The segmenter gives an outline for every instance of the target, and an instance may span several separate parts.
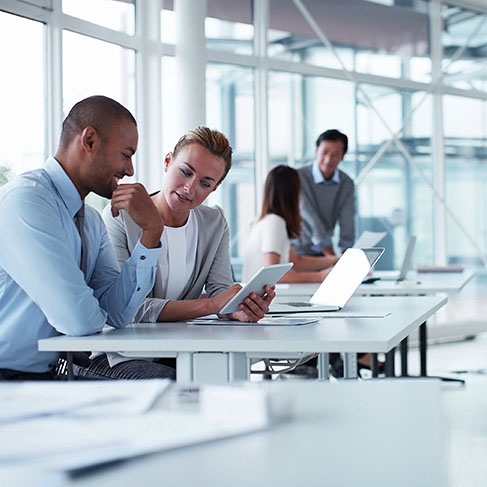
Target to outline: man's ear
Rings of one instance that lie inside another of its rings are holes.
[[[166,154],[164,161],[164,171],[167,172],[169,166],[172,160],[173,156],[174,155],[170,152]]]
[[[80,141],[81,139],[81,145],[83,149],[86,153],[91,153],[95,150],[95,146],[97,141],[97,133],[93,126],[86,126],[81,133]]]

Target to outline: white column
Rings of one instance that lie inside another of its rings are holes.
[[[440,83],[432,93],[433,101],[432,128],[433,126],[432,140],[433,184],[436,192],[439,197],[434,199],[434,233],[435,265],[445,265],[447,258],[446,247],[446,214],[444,204],[439,199],[443,200],[445,196],[444,146],[443,127],[442,92],[442,84]],[[441,74],[441,63],[443,52],[441,40],[442,31],[441,5],[439,0],[433,0],[430,5],[431,31],[432,82],[433,84],[437,81]]]
[[[268,0],[260,0],[254,3],[255,9],[254,13],[255,35],[254,47],[257,60],[257,64],[255,72],[255,130],[256,152],[256,194],[257,212],[259,212],[262,198],[262,191],[265,179],[269,170],[268,124],[268,78],[267,55],[267,33],[269,13],[269,4]]]
[[[63,106],[62,59],[62,35],[61,22],[60,18],[62,14],[61,0],[53,0],[52,5],[53,10],[46,29],[45,41],[47,56],[47,65],[45,82],[46,114],[45,118],[48,128],[45,132],[46,136],[45,146],[46,150],[45,157],[53,155],[57,149],[62,127],[62,123],[64,119]]]
[[[149,193],[161,188],[163,173],[162,133],[161,110],[162,97],[161,76],[161,55],[158,48],[160,35],[161,0],[148,0],[136,3],[137,34],[140,38],[141,46],[136,63],[137,73],[136,93],[137,101],[137,118],[139,133],[139,142],[137,154],[137,180],[145,185]]]
[[[174,95],[177,101],[175,119],[180,135],[199,125],[204,125],[206,121],[206,45],[205,32],[206,0],[174,0],[176,34],[176,44],[175,48],[176,54],[177,91]]]

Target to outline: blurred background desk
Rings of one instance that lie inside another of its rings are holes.
[[[154,455],[72,481],[68,485],[74,487],[120,487],[137,485],[206,486],[319,486],[376,487],[447,486],[447,470],[445,459],[446,432],[442,393],[438,381],[393,381],[351,381],[336,383],[298,382],[286,382],[285,386],[295,400],[296,420],[262,431],[243,436]],[[283,384],[266,383],[271,386]]]

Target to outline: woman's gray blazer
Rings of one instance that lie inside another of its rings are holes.
[[[222,209],[217,206],[211,206],[201,205],[193,210],[197,223],[198,232],[196,252],[195,267],[182,295],[182,299],[198,299],[202,293],[204,288],[209,297],[217,296],[233,284],[230,262],[229,241],[229,228]],[[117,218],[112,216],[109,204],[103,212],[103,218],[105,222],[110,240],[116,254],[120,267],[127,261],[143,232],[123,209]],[[155,322],[168,301],[162,296],[154,296],[153,289],[139,309],[133,322]],[[161,270],[158,265],[156,279],[161,279]]]

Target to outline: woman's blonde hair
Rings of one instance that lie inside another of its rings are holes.
[[[199,126],[192,130],[189,131],[179,139],[173,151],[173,156],[176,157],[183,147],[195,143],[200,145],[214,155],[223,159],[225,166],[224,172],[218,183],[218,184],[222,182],[230,170],[232,163],[232,148],[226,136],[222,133],[204,126]]]

